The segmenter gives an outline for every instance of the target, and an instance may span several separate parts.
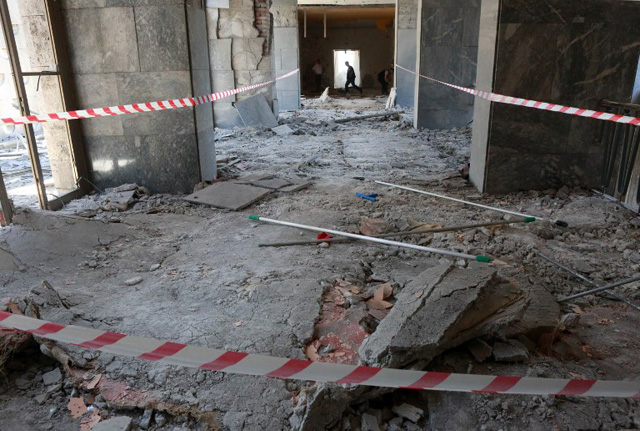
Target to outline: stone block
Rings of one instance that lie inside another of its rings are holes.
[[[496,361],[501,362],[522,362],[529,358],[529,352],[525,345],[516,340],[508,340],[508,343],[497,342],[494,344],[493,351],[493,356]]]
[[[299,50],[296,48],[284,48],[279,50],[280,54],[280,60],[281,70],[287,73],[296,69],[299,67]]]
[[[122,416],[120,417],[116,417],[102,421],[97,424],[93,426],[92,431],[129,431],[131,426],[132,420],[130,417]]]
[[[145,6],[136,8],[136,24],[140,61],[140,67],[143,72],[158,71],[190,70],[188,49],[187,26],[184,6],[178,5],[164,5],[162,6]]]
[[[78,104],[82,109],[114,106],[119,105],[118,88],[115,74],[80,74],[75,76]],[[85,119],[80,122],[84,136],[109,135],[123,135],[122,116],[115,117],[107,117],[92,119]]]
[[[111,8],[95,8],[69,9],[64,13],[65,25],[68,33],[70,60],[74,73],[138,72],[140,68],[138,57],[138,48],[136,44],[136,27],[132,8],[113,7]],[[86,31],[89,27],[93,31]]]
[[[214,122],[216,127],[224,129],[231,129],[237,127],[242,127],[243,124],[237,111],[231,104],[226,104],[221,105],[214,105]]]
[[[220,92],[234,89],[236,84],[235,81],[235,72],[231,70],[227,71],[211,71],[212,83],[212,92]],[[214,102],[214,105],[233,102],[237,100],[236,95],[232,95],[220,101]]]
[[[214,40],[209,40],[210,54],[210,64],[211,70],[233,70],[232,63],[232,51],[231,47],[232,43],[232,39],[216,39]]]
[[[273,16],[273,23],[274,29],[277,28],[292,27],[298,30],[298,10],[297,5],[277,5],[273,4],[270,9],[270,12]]]
[[[187,71],[182,72],[161,72],[118,75],[117,80],[119,98],[123,104],[145,101],[154,101],[179,98],[191,95],[191,74]],[[123,127],[125,135],[181,134],[195,133],[194,116],[193,109],[183,108],[182,109],[162,111],[123,116]]]
[[[260,200],[270,194],[270,190],[251,186],[226,182],[219,182],[186,197],[185,200],[189,202],[238,211]]]
[[[138,175],[147,187],[154,193],[162,192],[181,193],[189,193],[200,180],[200,173],[198,167],[198,153],[196,135],[192,133],[187,135],[164,134],[141,137],[142,150],[145,158],[138,162],[137,167],[139,171]]]
[[[278,91],[279,110],[283,111],[287,111],[300,109],[300,96],[299,91]]]
[[[252,38],[250,39],[232,39],[232,68],[237,71],[240,70],[257,70],[259,64],[262,60],[263,47],[265,40],[264,38]]]
[[[243,7],[227,9],[221,9],[218,24],[218,38],[255,38],[259,36],[259,32],[254,25],[255,17],[253,3],[247,7]]]

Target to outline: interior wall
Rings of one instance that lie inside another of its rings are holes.
[[[421,0],[417,36],[419,41],[418,50],[419,73],[440,80],[467,87],[475,87],[477,62],[480,14],[480,0]],[[424,79],[417,81],[414,103],[415,107],[414,125],[418,128],[445,129],[465,126],[471,123],[473,116],[474,97],[470,95]]]
[[[300,18],[300,44],[302,83],[304,91],[315,91],[315,80],[312,68],[319,57],[324,67],[324,80],[323,87],[333,86],[334,67],[333,63],[334,49],[360,50],[360,71],[363,88],[380,88],[376,75],[385,68],[391,68],[394,61],[394,28],[392,23],[384,30],[379,29],[375,21],[364,20],[353,22],[340,22],[328,25],[327,38],[323,36],[324,32],[322,23],[307,23],[307,38],[304,38],[303,20]]]
[[[298,33],[298,8],[296,0],[272,0],[271,12],[273,16],[274,35],[273,48],[274,71],[277,77],[299,68],[300,59]],[[300,108],[300,75],[276,82],[277,110],[296,110]]]
[[[192,69],[208,73],[197,52],[190,53],[190,41],[206,40],[206,34],[195,34],[204,27],[192,20],[192,26],[188,27],[187,1],[162,2],[158,5],[106,7],[98,6],[105,3],[91,0],[65,0],[60,2],[68,38],[69,53],[80,107],[99,107],[184,97],[194,93]],[[155,192],[188,192],[200,181],[198,139],[214,139],[206,135],[213,132],[198,110],[199,125],[196,129],[196,109],[179,109],[151,113],[81,120],[82,132],[93,181],[101,188],[111,187],[134,182],[147,187]],[[204,11],[192,12],[194,20]]]
[[[480,56],[480,69],[493,74],[492,87],[479,88],[502,94],[591,109],[600,109],[599,100],[606,99],[629,103],[634,85],[640,49],[637,31],[630,31],[640,20],[640,3],[611,0],[585,0],[579,3],[555,0],[539,3],[526,0],[500,0],[497,29],[483,26],[481,39],[491,32],[496,35],[496,51],[494,64],[482,64],[492,60],[489,56]],[[485,136],[473,134],[472,180],[479,189],[492,193],[559,187],[563,185],[593,187],[598,185],[604,148],[598,140],[599,121],[502,104],[491,104],[490,111],[482,120],[487,131]],[[473,166],[484,158],[487,162],[483,171]],[[480,118],[475,118],[474,127],[479,127]]]

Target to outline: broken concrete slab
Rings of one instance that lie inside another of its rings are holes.
[[[49,372],[45,373],[42,377],[44,385],[47,386],[59,383],[62,381],[62,376],[61,372],[59,368],[55,368],[55,369]]]
[[[248,185],[226,182],[216,183],[183,199],[189,202],[201,204],[236,211],[240,210],[258,201],[272,192],[268,189],[255,187]]]
[[[274,190],[278,190],[284,187],[291,185],[291,181],[287,180],[275,178],[273,179],[269,179],[251,182],[251,186],[252,185],[256,187],[266,188]]]
[[[287,136],[292,134],[295,132],[288,125],[284,124],[276,127],[273,127],[271,130],[280,136]]]
[[[299,191],[311,185],[311,182],[307,181],[301,180],[298,181],[294,180],[292,185],[287,186],[279,189],[278,192],[283,192],[290,193]]]
[[[371,414],[365,413],[362,416],[361,421],[362,425],[361,427],[362,431],[380,431],[380,429],[377,418]]]
[[[555,327],[559,314],[559,308],[555,300],[546,290],[528,286],[520,286],[513,281],[502,279],[494,268],[472,264],[466,269],[444,264],[429,269],[421,274],[401,291],[395,306],[360,350],[361,360],[368,365],[402,367],[421,361],[427,363],[443,352],[480,336],[502,336],[506,338],[547,330]]]
[[[245,126],[262,126],[266,128],[274,128],[278,126],[278,122],[265,97],[262,93],[257,95],[237,102],[234,105],[240,116]]]

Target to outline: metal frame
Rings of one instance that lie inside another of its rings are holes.
[[[15,39],[9,10],[7,0],[0,0],[0,18],[2,21],[2,29],[9,54],[9,59],[12,70],[14,84],[19,101],[20,111],[23,116],[31,115],[26,91],[23,78],[24,76],[20,64],[18,51]],[[42,209],[48,209],[48,204],[42,171],[34,132],[31,123],[25,126],[25,132],[33,176],[36,186],[39,204]]]
[[[17,94],[20,102],[21,115],[30,115],[28,98],[24,84],[24,77],[35,76],[57,76],[62,106],[65,111],[77,109],[77,100],[74,84],[71,79],[72,74],[66,42],[66,33],[59,7],[59,3],[55,0],[43,0],[51,41],[52,55],[58,71],[23,72],[20,65],[19,54],[13,33],[10,13],[6,0],[0,0],[0,11],[4,36],[6,41]],[[82,140],[80,124],[74,121],[66,123],[69,146],[71,157],[71,166],[78,188],[66,194],[51,201],[48,200],[32,125],[25,125],[26,136],[32,171],[37,188],[39,205],[41,209],[57,210],[70,201],[82,197],[94,189],[88,180],[89,171],[85,149]]]

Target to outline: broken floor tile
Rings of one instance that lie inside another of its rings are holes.
[[[271,190],[246,185],[227,182],[220,182],[212,185],[202,190],[184,198],[188,202],[196,203],[237,211],[242,209],[258,201],[271,193]]]

